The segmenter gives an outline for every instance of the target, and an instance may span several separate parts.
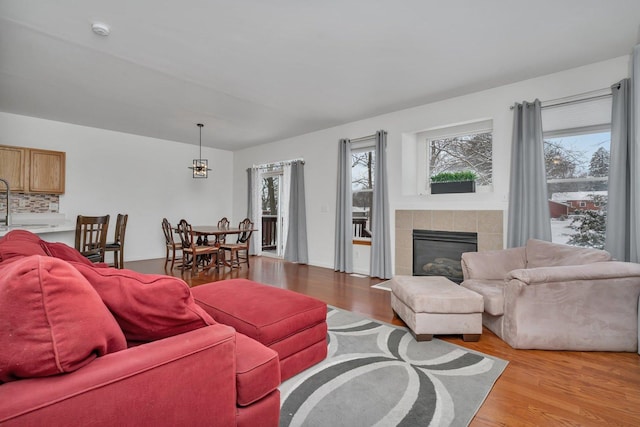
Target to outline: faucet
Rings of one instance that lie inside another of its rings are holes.
[[[10,222],[10,186],[7,180],[0,178],[0,181],[4,183],[6,187],[6,214],[5,219],[4,221],[7,227],[11,225]]]

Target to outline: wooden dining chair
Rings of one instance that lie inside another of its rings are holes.
[[[105,251],[107,234],[110,215],[100,216],[89,216],[77,215],[75,235],[75,248],[91,261],[95,263],[104,262],[105,256]]]
[[[114,241],[106,244],[105,251],[109,252],[113,252],[114,262],[114,267],[118,269],[124,268],[124,249],[125,235],[128,218],[128,214],[118,214],[116,222],[114,237]]]
[[[248,268],[250,268],[249,259],[249,252],[250,242],[253,231],[253,222],[248,218],[246,218],[240,222],[238,227],[241,231],[238,235],[236,243],[226,243],[220,245],[220,249],[225,250],[225,259],[227,250],[230,256],[229,261],[231,267],[239,267],[242,262],[246,263]]]
[[[204,245],[197,245],[192,226],[186,220],[182,219],[178,224],[177,230],[181,241],[183,256],[181,269],[184,271],[187,267],[191,266],[193,272],[196,272],[199,264],[203,264],[203,268],[207,266],[213,266],[218,267],[218,254],[219,248],[214,246]]]
[[[224,217],[218,221],[217,226],[220,229],[228,229],[230,226],[230,221],[226,218],[228,217]],[[217,236],[216,237],[216,242],[218,246],[224,243],[226,243],[226,234],[222,234]]]
[[[176,259],[176,252],[178,251],[182,252],[182,243],[180,242],[175,242],[174,235],[174,231],[171,225],[167,219],[163,217],[162,223],[162,227],[165,238],[166,246],[166,251],[165,262],[164,266],[165,270],[169,261],[171,261],[170,269],[173,270]],[[182,253],[180,254],[182,257]]]

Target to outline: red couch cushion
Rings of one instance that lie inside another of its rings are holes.
[[[216,321],[234,327],[237,331],[257,340],[263,344],[269,346],[285,338],[310,328],[315,325],[326,321],[327,307],[322,301],[291,291],[255,282],[245,279],[232,279],[196,286],[192,290],[195,300],[211,314]]]
[[[25,230],[12,230],[0,239],[0,262],[8,260],[12,258],[29,256],[34,255],[39,255],[44,256],[48,255],[41,244],[41,240],[37,235]]]
[[[37,235],[27,230],[13,230],[9,232],[4,236],[3,236],[1,240],[13,240],[28,241],[37,243],[41,242],[41,238]]]
[[[23,378],[40,377],[75,371],[100,356],[127,348],[125,338],[117,323],[92,286],[68,263],[51,257],[34,255],[0,265],[0,322],[3,329],[0,335],[0,380],[5,382]]]
[[[78,250],[63,243],[59,242],[52,242],[42,241],[42,245],[50,256],[58,258],[67,261],[74,261],[88,265],[98,266],[92,263],[89,259],[82,255]]]
[[[79,272],[92,284],[116,319],[128,340],[147,342],[179,334],[216,323],[204,310],[195,303],[189,287],[183,280],[169,276],[138,273],[127,269],[103,268],[94,268],[83,263],[72,262]]]
[[[254,340],[242,334],[236,333],[236,370],[237,404],[240,406],[247,406],[259,400],[275,390],[280,384],[280,367],[277,353]]]

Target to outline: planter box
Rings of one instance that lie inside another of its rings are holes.
[[[462,181],[458,182],[453,182],[431,183],[431,194],[459,193],[470,193],[475,192],[475,181]]]

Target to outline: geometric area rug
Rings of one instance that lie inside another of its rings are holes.
[[[372,288],[384,290],[389,291],[391,291],[391,280],[386,280],[388,281],[381,282],[375,285],[371,286]]]
[[[431,341],[417,342],[406,328],[375,321],[347,311],[329,307],[327,316],[329,345],[327,359],[286,381],[280,386],[281,398],[280,426],[467,426],[486,398],[495,382],[507,366],[507,361],[464,348],[435,338]]]

